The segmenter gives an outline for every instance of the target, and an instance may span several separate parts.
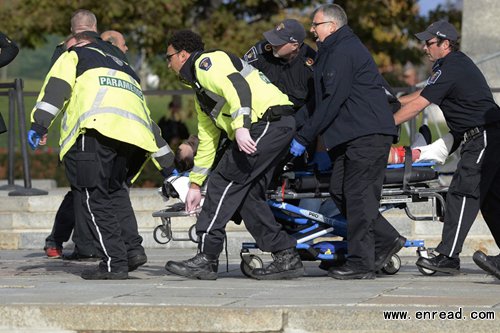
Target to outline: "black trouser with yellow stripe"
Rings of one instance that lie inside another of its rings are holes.
[[[251,136],[257,143],[257,152],[250,156],[239,150],[236,141],[229,147],[219,163],[208,179],[207,192],[204,203],[196,224],[197,235],[200,239],[199,247],[201,252],[213,255],[218,255],[222,252],[226,225],[235,212],[239,212],[250,234],[254,237],[259,248],[267,252],[275,252],[296,246],[296,240],[283,231],[281,225],[275,219],[269,206],[266,201],[266,193],[276,166],[280,160],[287,152],[295,130],[295,121],[293,116],[282,116],[279,120],[269,121],[262,120],[252,124],[250,131]]]
[[[80,136],[64,157],[67,176],[73,190],[76,224],[86,225],[90,230],[97,248],[101,250],[102,261],[99,266],[102,271],[128,271],[128,258],[145,253],[142,244],[142,238],[138,233],[137,222],[130,201],[128,190],[124,185],[127,177],[130,162],[136,154],[144,155],[144,151],[134,146],[103,136],[94,130],[89,130]]]

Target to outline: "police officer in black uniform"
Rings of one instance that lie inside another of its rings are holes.
[[[302,24],[294,19],[285,19],[274,28],[263,33],[265,39],[252,46],[244,55],[243,59],[263,73],[270,81],[289,97],[290,101],[294,104],[296,124],[297,128],[301,127],[314,109],[314,91],[313,68],[316,51],[304,42],[306,32]],[[308,148],[309,157],[321,156],[315,154],[316,142],[313,142]],[[297,168],[305,168],[305,160],[299,159],[294,163]],[[284,165],[279,165],[275,170],[281,170]],[[280,164],[285,164],[288,160],[283,160]],[[313,159],[313,163],[317,161]]]
[[[447,196],[447,202],[441,242],[436,249],[440,254],[434,258],[419,258],[416,264],[421,267],[447,273],[457,273],[460,267],[459,255],[464,241],[480,209],[498,245],[500,246],[500,175],[500,109],[494,101],[491,91],[482,73],[469,57],[458,50],[458,32],[449,22],[438,21],[431,24],[425,31],[414,35],[424,43],[423,48],[430,60],[434,61],[433,72],[424,89],[407,96],[401,100],[403,106],[394,116],[397,125],[416,116],[420,111],[431,103],[439,105],[450,129],[463,143],[461,150],[461,158],[451,182]],[[495,274],[500,278],[500,257],[486,256],[483,252],[479,251],[474,254],[474,259],[479,266]]]
[[[316,51],[303,42],[306,36],[305,28],[295,19],[285,19],[273,29],[263,33],[266,40],[261,41],[256,44],[245,53],[243,59],[259,70],[276,86],[289,97],[290,101],[294,104],[294,108],[297,110],[312,99],[314,89],[313,74],[312,68],[316,55]]]

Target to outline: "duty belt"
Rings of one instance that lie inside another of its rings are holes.
[[[479,126],[470,129],[465,132],[463,136],[463,142],[466,142],[470,140],[478,135],[483,132],[484,128],[483,126]]]
[[[265,121],[274,121],[278,120],[283,116],[292,115],[296,112],[295,111],[291,105],[279,105],[275,106],[272,106],[268,108],[266,112],[262,115],[261,119]]]
[[[472,139],[483,132],[485,129],[500,128],[500,121],[492,123],[482,126],[478,126],[470,129],[465,132],[463,136],[463,141],[466,142]]]

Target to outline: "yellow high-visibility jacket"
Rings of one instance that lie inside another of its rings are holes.
[[[168,145],[161,137],[159,128],[151,118],[137,76],[127,63],[99,48],[98,44],[91,43],[81,47],[74,47],[62,54],[52,67],[47,76],[35,106],[31,114],[32,128],[41,134],[45,134],[59,112],[64,114],[61,121],[60,140],[60,157],[61,161],[80,134],[84,133],[86,129],[95,129],[102,135],[137,146],[154,155],[157,167],[169,167],[173,161],[173,154]]]
[[[281,105],[292,105],[287,96],[275,86],[259,71],[239,58],[220,50],[199,53],[193,53],[181,70],[181,76],[183,80],[189,82],[196,92],[195,106],[197,111],[199,145],[194,161],[194,167],[190,175],[190,181],[201,186],[208,175],[214,161],[221,131],[226,132],[229,139],[234,140],[236,129],[243,127],[250,128],[251,124],[258,121],[270,107]]]

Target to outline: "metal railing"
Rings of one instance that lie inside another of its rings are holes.
[[[26,124],[24,102],[23,83],[22,79],[16,79],[11,83],[0,83],[0,96],[8,96],[9,114],[8,137],[8,185],[0,186],[0,190],[5,190],[10,191],[8,196],[22,196],[45,195],[49,192],[33,188],[32,187],[28,151],[27,152]],[[24,187],[14,184],[14,177],[15,141],[15,129],[16,105],[17,109],[18,125],[22,157],[23,163]]]

